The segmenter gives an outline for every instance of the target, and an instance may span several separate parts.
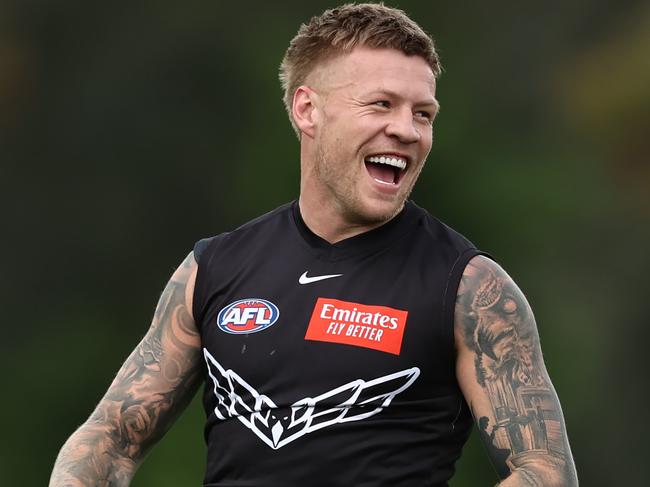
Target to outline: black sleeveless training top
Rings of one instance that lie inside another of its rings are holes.
[[[331,245],[310,231],[302,220],[297,202],[292,202],[250,222],[236,230],[197,242],[194,250],[198,265],[193,311],[201,336],[206,367],[206,385],[203,399],[207,417],[205,433],[209,456],[203,485],[225,487],[446,486],[471,428],[471,416],[456,382],[453,325],[454,304],[461,275],[469,259],[481,253],[469,241],[409,201],[399,215],[381,227]]]

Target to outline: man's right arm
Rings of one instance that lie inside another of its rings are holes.
[[[192,300],[197,264],[191,252],[180,267],[175,271],[161,296],[148,332],[123,365],[105,395],[89,418],[66,442],[58,455],[50,481],[50,487],[127,486],[145,455],[149,450],[165,433],[191,400],[199,384],[201,367],[200,340],[192,315]]]

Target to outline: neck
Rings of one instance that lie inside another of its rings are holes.
[[[374,229],[379,227],[387,222],[382,221],[378,222],[365,223],[349,221],[330,201],[319,202],[311,198],[304,197],[304,193],[301,193],[299,200],[299,207],[302,218],[306,226],[315,234],[331,244],[347,239]]]

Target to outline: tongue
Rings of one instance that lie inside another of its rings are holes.
[[[393,168],[389,166],[381,164],[377,164],[369,162],[366,162],[366,167],[370,176],[381,181],[388,183],[394,183],[395,177],[395,172]]]

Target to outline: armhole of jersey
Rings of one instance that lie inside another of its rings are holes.
[[[466,267],[470,260],[477,256],[481,255],[494,259],[488,254],[473,247],[465,250],[460,254],[452,266],[449,273],[443,298],[442,319],[445,334],[445,338],[451,352],[451,356],[455,362],[455,341],[454,334],[455,308],[458,290],[462,276]]]
[[[193,248],[194,258],[198,265],[201,257],[205,250],[213,239],[211,238],[203,238],[196,242]]]
[[[196,242],[193,248],[194,257],[197,264],[197,273],[195,281],[193,293],[192,312],[196,327],[200,332],[202,327],[203,315],[203,300],[204,296],[198,290],[205,288],[202,284],[203,278],[203,271],[206,265],[204,258],[207,252],[206,251],[216,239],[212,237],[202,239]]]

